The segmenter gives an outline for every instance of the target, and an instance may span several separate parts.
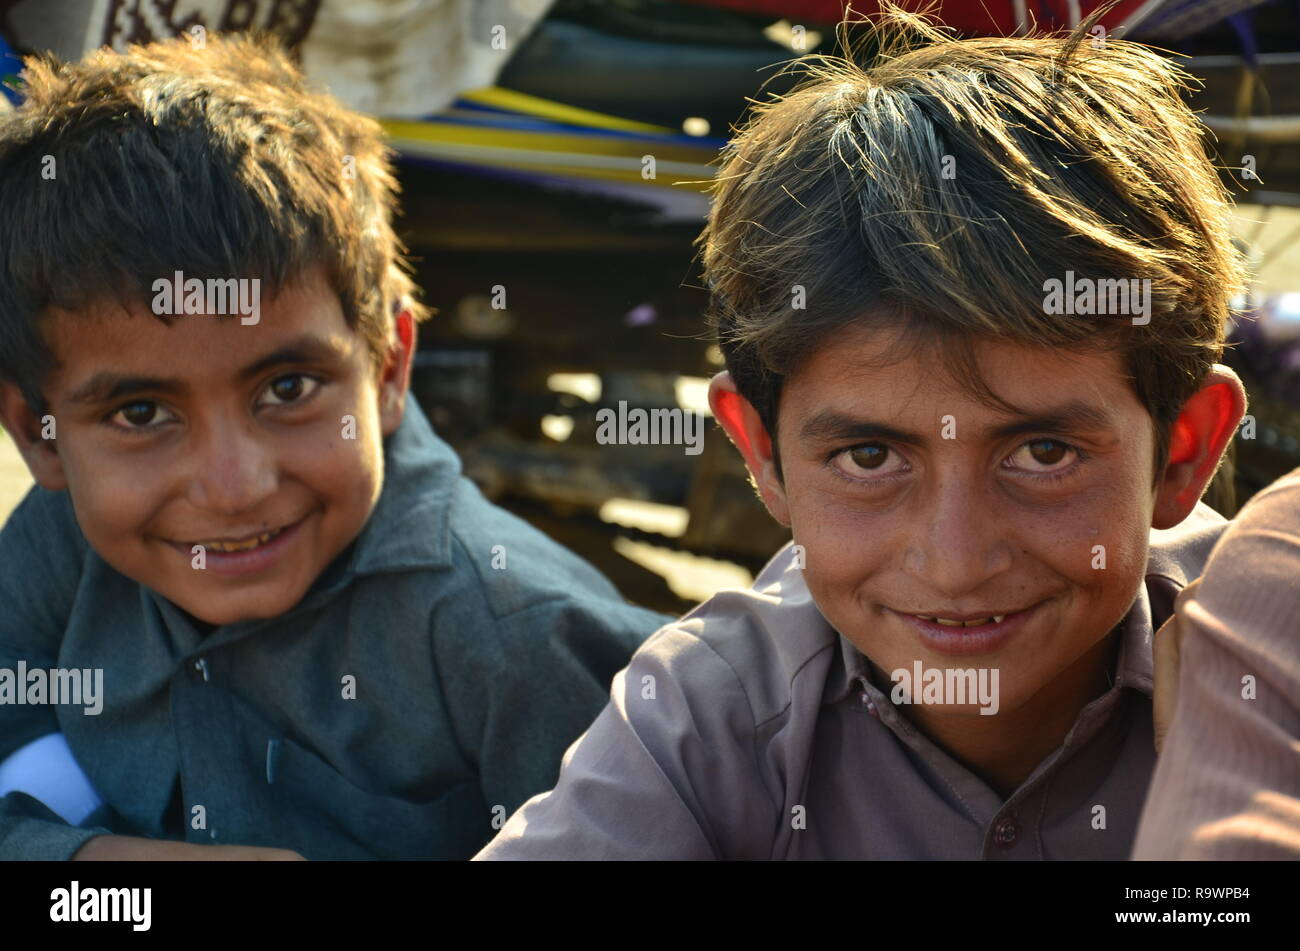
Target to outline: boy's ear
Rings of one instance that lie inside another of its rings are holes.
[[[1165,529],[1175,527],[1194,509],[1214,474],[1222,456],[1242,419],[1246,408],[1246,396],[1243,384],[1232,369],[1217,364],[1207,376],[1200,389],[1188,399],[1171,429],[1169,460],[1157,483],[1156,500],[1152,523],[1154,528]]]
[[[759,415],[750,402],[738,392],[729,373],[724,371],[713,378],[710,384],[708,398],[712,412],[742,456],[754,483],[771,515],[784,526],[790,527],[789,507],[782,482],[778,475],[770,436]]]
[[[394,432],[400,424],[404,414],[405,398],[410,386],[410,379],[417,339],[416,325],[412,311],[404,306],[395,317],[395,333],[380,374],[379,383],[379,408],[382,433],[386,436]]]
[[[58,433],[52,416],[47,420],[35,413],[28,405],[19,388],[12,383],[0,382],[0,423],[14,441],[36,483],[49,491],[58,491],[67,488],[67,481],[54,437]]]

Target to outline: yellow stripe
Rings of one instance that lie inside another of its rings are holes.
[[[612,130],[653,134],[680,134],[680,130],[621,118],[498,87],[493,86],[461,93],[460,98],[482,105],[515,111],[560,122]]]
[[[656,179],[646,180],[641,177],[639,165],[630,164],[625,167],[604,164],[596,165],[567,161],[565,153],[556,153],[550,158],[511,150],[467,149],[444,143],[431,143],[396,140],[393,145],[412,154],[489,166],[583,178],[594,178],[638,183],[649,186],[672,187],[684,187],[701,191],[707,188],[715,171],[709,166],[698,166],[659,168]]]
[[[647,154],[654,155],[657,160],[686,162],[704,165],[716,159],[714,148],[662,143],[637,139],[602,138],[564,133],[540,132],[448,124],[415,122],[403,120],[380,120],[385,132],[393,138],[435,144],[441,142],[462,145],[639,158]]]

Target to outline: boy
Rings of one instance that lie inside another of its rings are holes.
[[[883,51],[872,70],[827,60],[797,92],[761,108],[726,153],[703,245],[715,325],[728,365],[709,391],[715,415],[741,453],[770,513],[794,533],[748,591],[722,592],[650,639],[614,681],[612,702],[568,753],[555,790],[524,805],[479,858],[1127,858],[1154,764],[1151,639],[1226,523],[1199,501],[1244,410],[1244,391],[1232,372],[1218,365],[1229,296],[1242,284],[1220,183],[1204,155],[1196,120],[1178,98],[1176,68],[1134,43],[1085,43],[1094,16],[1069,37],[953,40],[921,19],[893,8],[880,28]]]
[[[420,308],[390,221],[396,188],[376,124],[307,89],[284,55],[257,41],[210,37],[196,48],[183,40],[88,55],[82,62],[30,61],[23,105],[0,123],[0,322],[0,416],[38,483],[0,533],[0,751],[14,790],[0,802],[0,858],[467,858],[525,798],[553,784],[562,752],[599,712],[610,677],[663,618],[629,605],[589,566],[479,495],[407,393]],[[82,772],[91,788],[78,806],[59,805],[58,775]]]

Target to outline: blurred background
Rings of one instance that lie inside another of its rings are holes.
[[[842,0],[0,0],[0,72],[19,101],[18,56],[41,49],[72,59],[101,44],[118,48],[164,36],[256,29],[277,33],[314,79],[352,106],[381,117],[398,157],[405,215],[398,223],[435,316],[422,330],[414,393],[484,493],[598,565],[630,600],[677,614],[723,587],[745,585],[787,537],[756,500],[738,456],[710,419],[699,456],[675,446],[598,445],[596,412],[602,407],[679,408],[708,414],[704,390],[722,360],[703,329],[705,299],[693,242],[703,224],[715,155],[754,97],[782,92],[788,81],[775,75],[791,58],[832,50]],[[1207,501],[1229,517],[1251,494],[1300,463],[1300,3],[1295,0],[1122,0],[1102,21],[1108,36],[1146,41],[1167,53],[1204,84],[1188,100],[1217,138],[1216,162],[1237,201],[1237,239],[1252,261],[1255,286],[1238,304],[1229,362],[1248,384],[1254,438],[1239,438]],[[1093,0],[941,0],[932,12],[966,35],[1013,35],[1028,28],[1068,28],[1097,7]],[[26,492],[31,481],[7,437],[0,437],[0,520]],[[870,15],[877,4],[854,0],[855,12]]]

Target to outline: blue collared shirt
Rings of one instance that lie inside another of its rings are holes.
[[[611,677],[666,617],[628,604],[594,568],[525,523],[490,503],[460,473],[459,460],[410,399],[402,425],[386,442],[386,480],[377,506],[357,539],[323,572],[299,604],[281,617],[228,624],[203,635],[177,606],[110,567],[86,544],[66,493],[33,488],[0,532],[0,668],[103,670],[102,711],[93,716],[74,704],[0,704],[0,761],[37,737],[60,731],[105,804],[80,827],[70,826],[31,796],[13,792],[0,801],[0,858],[68,859],[89,837],[107,832],[209,843],[283,847],[313,858],[468,858],[529,797],[554,785],[565,750],[605,706]]]

